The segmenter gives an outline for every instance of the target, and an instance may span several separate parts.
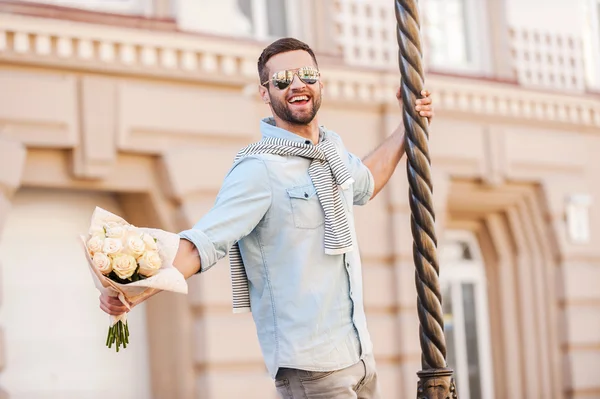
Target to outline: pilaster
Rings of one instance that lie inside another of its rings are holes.
[[[11,204],[11,199],[14,193],[19,186],[27,152],[21,143],[3,138],[0,132],[0,239],[1,239],[3,227],[7,219]],[[0,374],[6,366],[4,333],[3,326],[0,326]],[[4,399],[8,398],[8,394],[0,385],[0,399]],[[0,266],[0,307],[2,304],[2,298],[1,263]]]

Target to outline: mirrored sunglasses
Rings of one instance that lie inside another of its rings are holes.
[[[301,68],[284,70],[274,73],[270,81],[267,81],[261,84],[265,85],[270,82],[277,88],[280,90],[284,90],[291,84],[296,74],[300,80],[306,84],[314,84],[319,81],[320,76],[320,72],[316,68],[312,67],[303,67]]]

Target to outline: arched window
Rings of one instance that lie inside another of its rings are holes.
[[[462,399],[493,399],[492,365],[490,339],[488,306],[485,269],[476,239],[471,233],[462,231],[450,231],[445,233],[439,253],[440,269],[440,283],[442,288],[444,320],[447,348],[447,359],[449,367],[454,369],[458,392]]]

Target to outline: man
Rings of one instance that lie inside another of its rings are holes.
[[[174,265],[187,277],[205,271],[230,252],[235,312],[251,309],[266,365],[282,398],[379,398],[376,369],[364,311],[359,251],[355,233],[352,206],[365,204],[379,193],[393,173],[404,152],[404,134],[402,125],[363,161],[347,151],[338,135],[319,125],[316,118],[321,102],[322,84],[316,58],[310,47],[294,38],[279,39],[265,48],[258,61],[261,99],[271,107],[273,117],[262,120],[260,126],[263,139],[241,151],[224,181],[213,208],[191,229],[180,233],[182,238]],[[118,300],[101,295],[101,308],[109,314],[122,314],[126,309]],[[431,118],[433,114],[429,92],[415,106],[422,116]]]

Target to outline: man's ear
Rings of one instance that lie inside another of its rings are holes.
[[[259,93],[262,100],[265,104],[269,104],[270,103],[270,99],[269,95],[268,90],[265,86],[261,85],[259,87]]]

